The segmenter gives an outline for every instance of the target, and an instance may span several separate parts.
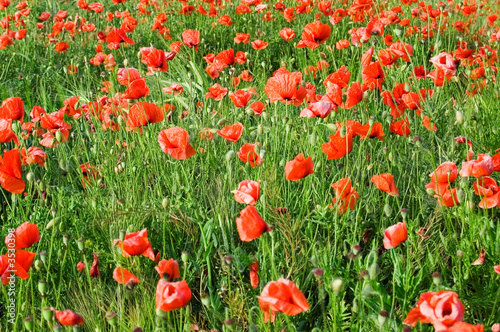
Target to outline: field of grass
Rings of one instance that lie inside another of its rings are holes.
[[[239,0],[235,1],[106,0],[102,2],[0,0],[0,221],[3,243],[0,250],[0,331],[424,331],[500,331],[500,283],[500,151],[500,110],[497,66],[500,35],[497,1],[298,1]]]

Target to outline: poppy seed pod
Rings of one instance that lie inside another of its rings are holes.
[[[36,260],[34,264],[35,265],[35,269],[38,271],[42,271],[43,270],[45,266],[43,262],[40,260]]]
[[[50,307],[45,307],[43,308],[42,309],[42,315],[43,317],[48,323],[52,322],[54,315],[54,308]]]
[[[456,111],[455,117],[456,115],[456,120],[454,124],[457,125],[462,125],[464,122],[464,116],[462,112],[460,111]]]
[[[33,321],[33,317],[25,317],[23,321],[24,326],[26,329],[27,330],[31,332],[32,331],[33,331],[34,324]]]
[[[109,324],[114,327],[117,323],[117,319],[116,314],[115,312],[108,312],[106,315],[106,319]]]
[[[45,297],[47,293],[47,282],[43,280],[40,280],[38,283],[38,289],[42,297]]]
[[[389,315],[387,311],[385,310],[383,310],[379,312],[378,319],[379,325],[382,326],[385,324],[386,320]]]
[[[393,211],[392,210],[391,206],[389,204],[385,204],[383,210],[386,216],[389,217],[391,216]]]

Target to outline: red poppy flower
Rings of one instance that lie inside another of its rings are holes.
[[[306,96],[307,92],[305,87],[300,86],[302,79],[302,74],[299,72],[294,72],[290,73],[286,72],[280,72],[282,73],[277,73],[268,79],[264,90],[268,97],[271,104],[278,100],[286,104],[293,104],[298,107]]]
[[[383,191],[387,193],[392,196],[399,196],[399,192],[394,182],[394,177],[392,174],[388,173],[383,173],[381,174],[372,176],[371,181],[378,189]]]
[[[260,196],[260,182],[249,180],[243,180],[239,185],[237,190],[230,191],[235,194],[235,199],[238,203],[251,205],[255,205]]]
[[[261,101],[255,101],[257,102],[253,102],[250,106],[250,108],[254,111],[254,115],[260,115],[263,111],[265,107],[265,104]],[[499,152],[499,158],[498,158],[500,161],[500,154]],[[500,162],[499,163],[500,165]]]
[[[77,270],[80,274],[85,268],[85,263],[81,261],[77,263]]]
[[[108,43],[114,44],[118,44],[118,45],[123,42],[130,45],[134,45],[135,44],[133,40],[128,37],[123,29],[119,28],[113,28],[113,30],[107,34],[105,41]]]
[[[141,62],[148,66],[148,75],[153,74],[153,71],[162,71],[164,72],[168,70],[168,65],[166,61],[166,56],[163,50],[156,49],[152,47],[144,47],[140,49],[142,56]]]
[[[250,264],[250,280],[251,286],[254,290],[255,289],[258,287],[259,283],[259,276],[258,274],[259,266],[256,259],[255,261],[254,261],[254,262]]]
[[[144,78],[140,78],[131,82],[128,86],[127,90],[123,93],[121,97],[124,99],[139,99],[148,95],[149,95],[150,90],[148,87]]]
[[[188,158],[192,156],[196,153],[193,147],[189,143],[189,136],[187,132],[183,128],[177,127],[165,129],[160,132],[158,139],[161,148],[164,153],[168,154],[175,159],[179,160],[183,160]]]
[[[222,86],[218,83],[215,84],[208,88],[209,90],[210,91],[206,93],[205,98],[208,99],[212,98],[216,101],[220,101],[227,93],[228,89],[226,88],[220,87]]]
[[[96,253],[93,253],[93,262],[89,271],[89,275],[94,278],[98,278],[100,274],[99,269],[99,261],[98,257]]]
[[[500,189],[494,179],[488,176],[484,176],[476,180],[473,185],[474,190],[475,194],[482,197],[481,201],[479,204],[479,208],[485,208],[489,209],[500,205]]]
[[[160,107],[152,103],[144,102],[138,102],[131,107],[127,116],[127,121],[126,125],[131,128],[144,126],[150,123],[156,123],[164,121],[164,114]]]
[[[24,104],[21,98],[17,97],[11,97],[4,100],[0,108],[0,118],[5,119],[18,120],[22,123],[24,120],[25,111]]]
[[[87,186],[92,184],[92,180],[93,182],[101,176],[99,172],[96,167],[95,167],[89,163],[85,163],[80,165],[80,167],[82,174],[82,184],[84,188]]]
[[[457,167],[454,162],[444,162],[433,172],[429,174],[430,179],[431,177],[431,182],[444,183],[454,182],[458,176],[458,172]]]
[[[266,48],[267,48],[268,44],[267,42],[257,39],[250,44],[252,44],[252,48],[256,50],[262,50]]]
[[[289,41],[295,38],[296,34],[294,30],[290,28],[284,27],[279,33],[280,37],[284,39],[285,41]]]
[[[295,181],[299,180],[309,175],[314,173],[313,169],[314,165],[312,159],[310,156],[306,159],[304,155],[301,153],[296,156],[294,160],[287,162],[285,168],[286,179],[288,180]]]
[[[360,139],[366,139],[367,137],[372,138],[377,138],[382,141],[386,140],[384,138],[385,134],[381,123],[375,123],[374,122],[372,126],[368,123],[359,128],[358,133],[360,137]]]
[[[60,53],[64,53],[69,49],[70,45],[66,42],[58,42],[55,47],[55,50]]]
[[[9,119],[8,120],[0,118],[0,143],[8,143],[12,141],[17,145],[21,144],[20,143],[18,138],[12,129],[12,121],[13,120]]]
[[[346,48],[350,46],[350,41],[346,39],[343,39],[336,42],[335,46],[337,50],[341,50]]]
[[[392,249],[398,246],[402,243],[406,241],[408,237],[408,231],[405,222],[400,222],[396,224],[387,228],[384,233],[384,238],[383,243],[385,249]]]
[[[134,68],[119,68],[117,75],[117,80],[121,85],[125,86],[129,86],[131,82],[141,78],[141,76],[138,70]]]
[[[30,278],[28,273],[31,266],[34,258],[36,254],[25,250],[17,250],[14,257],[11,253],[7,253],[1,256],[0,257],[0,274],[2,281],[3,286],[9,284],[9,278],[12,272],[23,280]],[[12,266],[12,261],[13,257],[15,260],[13,268]]]
[[[262,219],[253,205],[249,205],[240,212],[240,217],[237,218],[236,221],[238,232],[241,240],[245,242],[249,242],[259,237],[264,233],[270,231],[270,228],[266,222]]]
[[[234,38],[234,42],[238,44],[241,43],[245,44],[249,42],[250,38],[250,34],[242,33],[236,33],[236,36]]]
[[[316,49],[319,45],[324,43],[331,35],[331,28],[328,24],[324,24],[319,21],[315,21],[315,22],[307,24],[304,28],[304,33],[303,31],[301,42],[300,40],[296,48],[303,48],[307,47],[311,49]]]
[[[498,274],[500,274],[500,265],[496,265],[495,267],[494,265],[494,271]]]
[[[363,86],[371,90],[376,88],[380,90],[382,89],[382,84],[385,80],[385,75],[383,70],[379,62],[373,62],[362,70],[362,74]]]
[[[157,285],[156,294],[156,308],[166,312],[169,312],[176,309],[181,308],[187,305],[191,299],[192,294],[190,289],[185,280],[177,282],[169,282],[164,279],[160,279]]]
[[[246,143],[239,149],[241,150],[237,152],[237,156],[245,163],[250,163],[250,166],[253,167],[257,166],[263,163],[263,159],[255,152],[255,146],[261,144],[257,143],[253,144],[251,143]]]
[[[443,72],[445,76],[451,75],[455,75],[456,71],[456,67],[455,63],[451,54],[445,52],[441,52],[440,54],[431,58],[430,61],[435,67]]]
[[[484,332],[484,325],[481,324],[473,325],[463,322],[457,322],[447,329],[446,328],[446,332]]]
[[[39,241],[41,238],[39,234],[39,230],[37,225],[29,223],[30,222],[25,222],[15,229],[15,231],[9,234],[5,239],[5,243],[10,250],[11,246],[8,244],[14,244],[14,249],[16,250],[28,248]]]
[[[246,106],[252,97],[252,93],[249,91],[239,90],[233,93],[229,93],[229,97],[232,101],[236,108],[237,107],[246,107]]]
[[[330,142],[322,144],[322,151],[327,155],[329,160],[334,159],[339,159],[343,157],[352,151],[353,143],[352,136],[347,134],[343,137],[341,136],[341,132],[339,129],[336,134],[329,136]]]
[[[124,268],[120,267],[116,267],[113,272],[113,279],[116,281],[120,284],[129,284],[129,282],[138,283],[140,283],[140,280],[133,274]]]
[[[493,170],[496,172],[500,172],[500,152],[499,152],[492,156]],[[495,150],[498,151],[499,151],[499,149]]]
[[[331,102],[327,101],[321,101],[313,103],[312,103],[308,105],[308,107],[302,110],[299,116],[301,117],[305,117],[309,118],[318,117],[323,118],[327,117],[330,113],[334,106]]]
[[[438,292],[427,292],[422,294],[415,308],[410,311],[403,323],[410,326],[416,326],[417,322],[424,323],[429,323],[433,324],[436,330],[445,330],[449,327],[453,326],[456,322],[462,321],[465,308],[455,292],[442,290]]]
[[[83,325],[84,321],[82,317],[74,312],[70,310],[58,311],[60,310],[54,310],[56,318],[59,322],[60,324],[64,326],[68,326]]]
[[[6,190],[14,194],[19,194],[23,192],[25,188],[25,184],[22,178],[22,172],[21,161],[18,150],[17,148],[8,151],[4,153],[3,157],[4,158],[0,157],[0,185]]]
[[[390,131],[400,136],[408,137],[411,134],[409,121],[408,118],[404,118],[398,121],[392,121],[390,127]]]
[[[171,258],[172,259],[166,260],[161,260],[158,265],[154,268],[160,275],[163,278],[164,274],[168,274],[168,281],[171,281],[176,278],[180,278],[179,266],[177,261]]]
[[[462,163],[462,168],[460,171],[460,176],[467,177],[472,175],[477,178],[490,175],[494,170],[492,158],[486,154],[478,154],[478,159]]]
[[[130,233],[126,234],[124,240],[115,240],[115,244],[122,249],[122,256],[127,257],[139,255],[142,255],[149,258],[154,261],[155,257],[151,244],[147,237],[147,229],[145,228],[138,232]]]
[[[217,134],[221,136],[230,142],[237,142],[240,138],[243,132],[244,127],[243,126],[239,121],[238,123],[231,125],[226,126],[220,130],[217,131]]]
[[[338,211],[339,215],[344,214],[348,209],[353,210],[357,201],[359,198],[357,191],[351,186],[351,182],[349,178],[343,178],[332,184],[332,188],[334,188],[336,197],[333,198],[333,204],[330,205],[330,208],[334,208],[334,204]]]
[[[191,48],[191,47],[195,47],[195,49],[196,53],[198,49],[198,45],[200,42],[200,31],[190,29],[183,31],[182,36],[184,45],[185,45]]]
[[[274,322],[276,313],[278,312],[282,312],[288,315],[292,316],[309,310],[309,305],[303,293],[297,288],[296,284],[289,280],[281,278],[277,281],[272,281],[267,284],[258,298],[259,305],[264,314],[266,324],[269,320],[269,314],[271,311],[271,322]]]

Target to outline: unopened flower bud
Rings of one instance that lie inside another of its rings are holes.
[[[462,125],[464,122],[464,116],[462,112],[460,111],[456,111],[456,121],[453,123],[456,125]]]
[[[27,172],[26,178],[28,182],[33,183],[36,179],[35,174],[33,172],[29,172],[28,174]]]
[[[460,250],[458,250],[457,253],[457,257],[460,259],[462,259],[464,255],[464,252]]]
[[[47,282],[43,280],[40,280],[38,283],[38,289],[42,297],[46,296],[47,292]]]
[[[434,272],[432,275],[433,283],[437,286],[439,287],[442,281],[441,277],[441,273],[437,272]]]
[[[183,251],[181,254],[181,259],[185,265],[186,263],[187,265],[187,263],[189,259],[189,253],[187,251]]]
[[[81,238],[77,240],[77,245],[79,250],[82,252],[85,250],[85,242],[84,238]]]
[[[235,153],[235,152],[231,150],[227,152],[225,156],[226,161],[229,162],[234,159],[236,154]]]
[[[389,204],[385,204],[383,209],[386,216],[389,217],[392,215],[392,209],[390,205]]]
[[[162,200],[162,204],[161,202],[163,209],[167,209],[168,205],[168,200],[166,197]]]
[[[341,291],[343,286],[343,282],[342,279],[338,278],[337,278],[332,281],[331,286],[332,290],[337,293]]]
[[[33,317],[27,317],[25,318],[24,318],[23,322],[25,329],[31,332],[32,331],[33,331],[34,326]]]
[[[117,319],[116,314],[115,312],[108,312],[106,315],[106,319],[109,324],[114,327],[117,323]]]

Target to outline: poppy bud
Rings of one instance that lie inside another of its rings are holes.
[[[53,313],[54,308],[50,307],[46,307],[42,308],[42,315],[45,320],[50,323],[53,320],[54,312]]]
[[[85,240],[82,238],[81,238],[77,240],[77,244],[78,248],[81,252],[84,252],[85,248]]]
[[[385,119],[386,119],[389,113],[387,111],[383,111],[382,114],[382,118]]]
[[[166,209],[168,206],[168,200],[166,197],[162,200],[162,204],[161,202],[163,209]]]
[[[405,83],[404,87],[404,91],[408,93],[411,91],[411,88],[409,84],[407,83]]]
[[[43,280],[40,280],[38,283],[38,289],[42,297],[45,297],[47,293],[47,282]]]
[[[260,123],[257,127],[257,132],[260,136],[261,135],[264,133],[264,128]]]
[[[368,272],[369,276],[371,280],[374,280],[376,277],[378,273],[378,266],[376,262],[375,262],[369,267]]]
[[[26,178],[28,182],[32,183],[36,180],[35,175],[33,172],[29,172],[28,174],[27,172]]]
[[[459,203],[463,203],[464,202],[466,197],[465,192],[462,188],[458,188],[460,189],[457,189],[456,193],[457,195],[457,199]]]
[[[67,247],[69,242],[70,236],[68,234],[64,234],[63,237],[63,244]]]
[[[224,323],[226,327],[228,330],[232,330],[233,329],[235,324],[234,319],[229,318],[227,319],[226,319]]]
[[[202,304],[208,307],[209,305],[210,307],[210,298],[208,294],[202,294],[201,296],[201,300]]]
[[[469,210],[473,210],[474,208],[474,202],[472,201],[467,201],[466,205]]]
[[[58,142],[61,143],[63,138],[62,133],[61,134],[60,130],[57,130],[55,134],[55,137]]]
[[[110,312],[106,314],[106,319],[109,324],[114,327],[117,323],[117,319],[116,314],[115,312]]]
[[[386,216],[389,217],[392,215],[392,209],[390,205],[389,204],[385,204],[383,209]]]
[[[25,317],[23,321],[24,327],[29,331],[33,331],[34,324],[33,321],[33,317]]]
[[[369,101],[370,97],[370,94],[368,90],[366,91],[364,91],[362,95],[362,101],[366,102]]]
[[[401,215],[404,221],[406,219],[408,210],[409,209],[403,208],[400,210]]]
[[[432,275],[433,283],[437,286],[439,287],[442,281],[441,278],[441,273],[437,272],[434,272]]]
[[[316,278],[317,280],[318,278],[318,280],[322,278],[324,273],[324,270],[320,268],[317,268],[313,270],[313,273]]]
[[[246,112],[246,115],[250,117],[250,115],[251,117],[254,113],[252,109],[246,109],[245,114]]]
[[[381,312],[380,310],[378,317],[378,321],[381,327],[385,323],[387,318],[389,315],[387,311],[386,310],[382,310]]]
[[[17,121],[14,121],[11,126],[11,130],[17,135],[18,134],[20,129],[19,125]]]
[[[343,283],[342,279],[338,278],[337,278],[332,281],[331,286],[332,290],[336,293],[338,293],[342,290],[343,284]]]
[[[313,132],[313,134],[309,136],[309,142],[311,146],[314,146],[316,143],[316,136]]]
[[[335,131],[337,130],[337,128],[336,124],[330,123],[326,124],[326,125],[330,130]]]
[[[168,315],[166,311],[160,310],[162,309],[157,308],[156,311],[156,317],[160,319],[161,320],[166,320],[168,317]]]
[[[235,153],[235,152],[231,150],[227,152],[225,156],[226,161],[229,162],[234,159],[236,154]]]
[[[187,263],[189,259],[189,253],[187,251],[183,251],[181,254],[181,259],[185,265],[186,263],[187,265]]]
[[[460,111],[456,111],[456,120],[454,124],[457,125],[462,125],[464,122],[464,116],[462,112]]]
[[[427,188],[426,191],[428,195],[433,196],[437,193],[432,189],[430,188]]]
[[[262,111],[261,116],[265,121],[269,120],[269,114],[267,112],[263,112]]]
[[[389,114],[388,116],[387,114],[386,120],[388,124],[391,124],[393,119],[393,116]]]
[[[371,297],[375,292],[372,286],[368,283],[366,283],[363,288],[361,294],[364,297]]]
[[[342,127],[340,129],[340,134],[341,138],[344,138],[346,134],[346,128],[343,124]]]
[[[460,250],[458,250],[457,253],[457,257],[460,259],[462,259],[464,255],[464,252]]]
[[[352,307],[351,309],[353,313],[357,313],[359,309],[358,306],[356,298],[353,302]]]
[[[44,251],[43,251],[39,253],[41,261],[44,263],[46,263],[47,259],[47,253]]]
[[[36,270],[39,271],[43,270],[45,266],[43,262],[40,260],[36,260],[34,264]]]

